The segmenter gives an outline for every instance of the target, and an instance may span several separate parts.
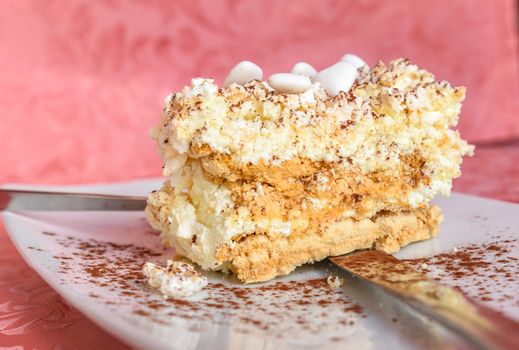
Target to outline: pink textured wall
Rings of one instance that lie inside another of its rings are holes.
[[[158,120],[163,97],[172,90],[181,88],[194,76],[215,77],[220,83],[230,68],[240,60],[249,59],[261,65],[266,74],[288,70],[296,61],[304,60],[321,69],[330,64],[347,52],[357,53],[372,65],[378,58],[385,61],[401,56],[408,57],[435,73],[438,78],[469,87],[460,127],[464,136],[474,142],[519,138],[519,81],[515,0],[362,1],[178,1],[110,0],[98,1],[36,0],[32,1],[2,0],[0,4],[0,138],[2,149],[0,160],[0,182],[69,183],[118,180],[159,174],[160,163],[146,131]]]

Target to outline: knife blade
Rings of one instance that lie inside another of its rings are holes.
[[[57,211],[61,210],[68,211],[142,211],[146,206],[146,197],[136,196],[126,196],[82,193],[66,192],[38,191],[34,191],[11,189],[0,189],[0,211],[9,210],[13,211],[17,210],[40,211]]]
[[[506,317],[500,313],[473,301],[461,292],[437,282],[391,255],[379,250],[365,250],[346,255],[328,258],[332,263],[360,278],[382,288],[402,301],[445,326],[479,349],[508,349],[519,348],[519,323]]]

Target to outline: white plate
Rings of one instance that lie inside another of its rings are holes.
[[[209,274],[210,287],[188,301],[169,301],[145,287],[139,275],[139,269],[144,261],[164,262],[173,252],[162,249],[158,236],[148,226],[142,213],[72,212],[28,212],[24,213],[4,213],[5,224],[13,242],[28,263],[65,299],[109,332],[132,346],[150,349],[329,349],[349,347],[359,349],[443,348],[448,345],[456,344],[457,340],[442,328],[382,292],[344,274],[325,263],[299,268],[295,273],[268,283],[243,286],[227,276],[215,273]],[[436,239],[410,245],[397,254],[398,258],[411,259],[446,254],[422,261],[410,261],[418,267],[425,268],[448,284],[462,287],[465,293],[519,320],[519,299],[518,262],[519,205],[456,194],[449,198],[438,200],[446,218]],[[160,186],[160,179],[119,184],[70,187],[45,187],[50,189],[142,195]],[[345,277],[345,284],[341,289],[332,290],[324,280],[329,274]],[[473,266],[457,258],[453,250],[464,251],[468,246],[471,258],[484,261]]]

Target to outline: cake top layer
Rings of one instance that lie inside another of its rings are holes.
[[[166,98],[164,112],[160,125],[151,132],[159,145],[159,150],[165,162],[164,175],[168,176],[181,167],[188,157],[196,158],[218,154],[227,155],[234,162],[240,164],[267,164],[278,166],[294,158],[308,159],[317,162],[341,162],[348,166],[355,165],[366,171],[385,171],[397,165],[401,156],[419,152],[421,157],[432,164],[439,158],[444,158],[446,150],[458,157],[471,152],[472,148],[451,128],[456,125],[465,91],[464,87],[452,88],[449,83],[436,81],[431,73],[412,64],[407,59],[398,59],[386,65],[379,61],[371,70],[365,66],[358,68],[358,75],[348,92],[341,91],[335,96],[330,96],[319,82],[314,82],[306,91],[299,93],[284,93],[274,89],[265,81],[254,80],[242,85],[232,83],[226,88],[219,88],[212,79],[193,78],[192,85]],[[457,159],[452,165],[458,166]]]

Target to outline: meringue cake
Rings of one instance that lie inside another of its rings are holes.
[[[429,203],[437,194],[449,195],[453,179],[460,176],[460,164],[464,155],[471,155],[474,149],[454,130],[465,94],[465,87],[453,87],[445,81],[436,81],[432,74],[403,58],[386,64],[379,62],[371,68],[364,65],[342,71],[356,72],[348,86],[340,85],[334,90],[327,79],[343,79],[332,72],[308,77],[308,84],[299,84],[297,89],[290,88],[290,79],[277,84],[289,88],[275,89],[260,77],[246,82],[226,82],[227,87],[218,87],[212,79],[194,78],[191,85],[167,97],[160,123],[150,131],[164,164],[162,173],[166,180],[161,188],[149,195],[146,213],[150,224],[161,232],[165,244],[205,269],[233,273],[244,283],[260,282],[290,273],[298,266],[360,249],[374,248],[393,253],[411,242],[432,238],[437,234],[442,217],[440,208]]]

